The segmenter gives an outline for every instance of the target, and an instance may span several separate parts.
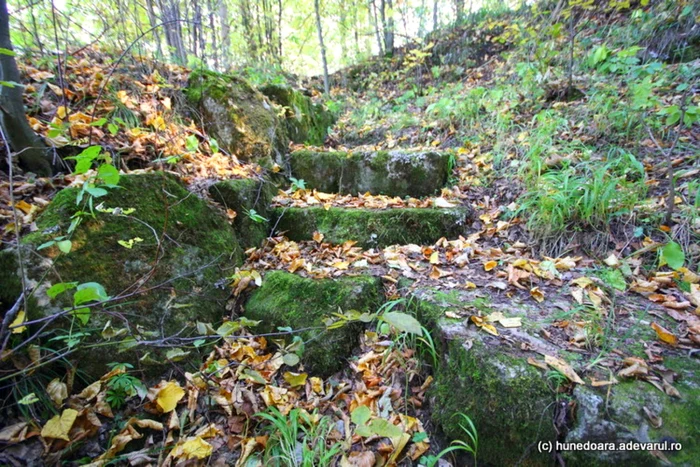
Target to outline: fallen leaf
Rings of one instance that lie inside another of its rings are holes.
[[[42,438],[50,438],[61,439],[70,442],[69,433],[78,415],[78,411],[73,409],[65,409],[60,416],[56,415],[47,422],[42,429],[41,434]]]
[[[661,341],[673,346],[675,346],[678,344],[678,340],[676,336],[672,333],[656,323],[657,322],[652,322],[651,326],[656,332],[658,337]]]
[[[571,381],[577,384],[585,385],[584,382],[567,362],[559,358],[545,354],[544,358],[546,363],[550,366],[563,374]]]
[[[176,381],[170,381],[163,387],[162,387],[158,393],[156,400],[158,406],[164,414],[174,410],[180,400],[184,397],[185,393],[184,389],[182,389]]]

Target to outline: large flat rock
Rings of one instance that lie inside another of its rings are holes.
[[[293,152],[290,156],[290,165],[292,176],[305,181],[308,188],[314,188],[322,192],[348,194],[367,193],[403,197],[409,196],[418,198],[436,194],[446,185],[449,175],[451,157],[449,153],[432,151],[385,151],[363,152],[318,152],[307,150]]]
[[[281,271],[274,271],[266,274],[261,287],[254,291],[245,305],[245,314],[248,318],[262,321],[256,328],[256,332],[273,332],[281,328],[290,327],[295,330],[304,330],[299,334],[305,343],[301,358],[305,366],[316,375],[329,376],[347,365],[346,360],[358,344],[358,340],[363,327],[360,323],[352,323],[331,331],[325,329],[324,320],[340,310],[345,311],[356,310],[362,313],[375,313],[383,300],[382,285],[379,278],[368,276],[345,277],[337,280],[329,279],[316,280]]]
[[[323,233],[325,241],[333,243],[342,243],[349,240],[357,241],[359,245],[366,248],[383,247],[395,244],[410,244],[431,245],[442,237],[455,238],[466,233],[471,211],[467,208],[433,209],[409,208],[378,210],[354,208],[330,208],[314,207],[312,208],[272,208],[271,215],[277,224],[277,231],[286,231],[286,237],[296,241],[311,240],[315,231]]]

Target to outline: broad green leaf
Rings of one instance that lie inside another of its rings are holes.
[[[209,141],[209,143],[212,153],[216,153],[219,152],[220,148],[218,143],[216,139],[212,138],[210,138]]]
[[[289,366],[296,366],[300,361],[300,359],[298,355],[294,353],[288,353],[283,356],[283,363]]]
[[[684,266],[685,256],[681,246],[677,242],[671,241],[664,246],[661,250],[660,261],[660,267],[667,264],[671,269],[677,270]]]
[[[241,328],[240,323],[233,321],[226,321],[216,330],[216,334],[220,335],[222,337],[227,337]]]
[[[186,148],[188,152],[195,152],[198,150],[199,142],[196,136],[192,135],[188,135],[186,139]]]
[[[109,164],[102,164],[98,169],[98,177],[103,180],[106,185],[116,186],[119,182],[120,177],[119,172],[113,165]]]
[[[175,348],[168,350],[166,353],[166,358],[174,362],[180,361],[189,355],[191,353],[179,348]]]
[[[74,316],[84,325],[88,323],[91,316],[91,312],[90,308],[84,307],[73,310],[70,314]]]
[[[66,254],[70,253],[70,252],[72,248],[72,242],[69,240],[63,240],[56,243],[60,251]]]
[[[422,331],[420,323],[413,317],[405,313],[397,312],[390,312],[382,314],[381,318],[382,320],[391,325],[400,331],[414,334],[421,335]]]
[[[51,287],[46,292],[49,297],[53,299],[60,294],[66,291],[77,287],[78,283],[76,282],[64,282],[55,284]]]
[[[390,423],[389,421],[381,418],[377,418],[369,422],[367,426],[372,432],[382,437],[393,438],[401,436],[403,434],[403,430],[399,427]]]
[[[108,297],[104,288],[101,284],[94,282],[79,284],[76,292],[74,295],[74,305],[77,306],[94,301],[104,301],[108,299]]]
[[[371,416],[371,410],[367,406],[361,405],[354,409],[351,414],[351,421],[357,425],[362,425],[366,424],[369,420]]]
[[[0,47],[0,55],[15,56],[16,56],[16,52],[15,52],[12,50],[6,48]]]
[[[306,382],[308,376],[307,373],[299,373],[301,374],[290,372],[285,372],[283,375],[284,380],[292,387],[296,387],[303,386]]]

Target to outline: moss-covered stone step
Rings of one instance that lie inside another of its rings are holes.
[[[468,208],[432,209],[409,208],[378,210],[354,208],[332,208],[312,207],[310,208],[272,208],[271,215],[274,219],[273,224],[277,223],[277,231],[285,231],[288,238],[296,241],[311,240],[315,231],[322,233],[326,241],[334,243],[342,243],[349,240],[357,241],[359,245],[366,248],[383,247],[395,244],[432,244],[442,237],[454,238],[467,233],[467,226],[471,217],[471,212]]]
[[[418,198],[436,194],[446,185],[451,167],[451,154],[446,152],[426,151],[386,151],[364,152],[317,152],[309,150],[294,151],[290,156],[289,161],[292,177],[304,180],[308,188],[314,188],[323,192],[349,194],[367,193],[403,197],[409,196]]]
[[[245,305],[245,317],[262,321],[256,328],[256,332],[274,332],[280,327],[290,327],[294,329],[315,328],[305,330],[299,334],[305,342],[302,361],[307,369],[317,375],[328,376],[342,369],[347,365],[346,360],[358,344],[358,339],[363,327],[360,323],[350,324],[338,329],[326,330],[323,321],[340,310],[345,311],[354,310],[373,313],[380,307],[383,297],[382,285],[379,278],[368,276],[344,277],[336,280],[332,279],[313,280],[281,271],[272,271],[265,275],[262,285],[252,293]]]
[[[224,215],[187,190],[178,178],[170,174],[154,173],[122,176],[118,188],[109,190],[109,194],[99,199],[103,209],[85,217],[72,236],[72,250],[67,254],[61,254],[55,245],[39,250],[38,246],[60,236],[65,236],[72,216],[83,207],[75,203],[80,188],[68,188],[60,191],[37,220],[37,231],[24,238],[25,273],[34,289],[29,315],[33,318],[54,315],[72,304],[73,291],[69,290],[52,300],[46,291],[58,282],[96,282],[102,285],[108,295],[114,297],[126,291],[133,293],[121,302],[110,303],[109,314],[95,306],[86,326],[68,314],[51,323],[54,329],[63,328],[88,334],[72,356],[78,363],[78,369],[88,375],[91,381],[107,372],[106,364],[114,361],[127,362],[143,368],[145,362],[168,365],[164,350],[153,347],[118,354],[116,346],[92,349],[86,344],[107,343],[106,334],[117,334],[116,342],[128,338],[151,340],[178,335],[182,337],[196,333],[195,321],[214,322],[221,320],[229,291],[216,286],[220,279],[229,275],[232,268],[242,263],[243,255],[235,234]],[[12,267],[12,257],[2,256],[0,264]],[[164,367],[156,365],[149,373],[158,375]],[[102,333],[107,321],[111,321],[111,331]],[[3,306],[13,299],[2,293]],[[192,352],[193,362],[201,359]]]
[[[672,397],[644,381],[619,377],[619,384],[595,388],[588,384],[576,385],[572,394],[561,393],[551,374],[528,363],[529,356],[540,361],[543,354],[566,359],[586,382],[589,376],[581,372],[589,361],[578,361],[580,356],[562,350],[539,336],[536,321],[542,310],[539,306],[505,300],[485,306],[469,299],[480,295],[464,293],[451,299],[447,308],[423,299],[425,292],[417,291],[413,311],[433,335],[441,359],[435,370],[435,380],[430,395],[433,421],[451,438],[471,442],[460,426],[464,421],[454,414],[463,413],[471,418],[477,430],[480,442],[478,452],[479,463],[491,465],[551,465],[550,454],[538,452],[536,443],[540,441],[579,443],[676,442],[683,446],[680,452],[663,452],[673,465],[692,466],[700,456],[700,428],[697,423],[700,412],[700,361],[686,356],[666,356],[663,361],[666,369],[677,376],[673,384],[681,397]],[[647,451],[572,450],[561,453],[568,466],[606,465],[667,465]],[[499,310],[509,317],[522,316],[523,327],[511,329],[498,328],[501,337],[492,336],[465,321],[445,318],[445,310],[470,304],[487,314]],[[568,431],[563,438],[554,430],[555,408],[559,404],[559,410],[569,410]],[[615,347],[629,353],[624,340],[618,340]],[[649,414],[661,420],[661,426],[654,427]],[[521,350],[524,342],[529,350]]]
[[[269,206],[277,191],[277,187],[268,179],[249,178],[251,179],[235,179],[218,182],[210,187],[209,192],[213,199],[228,209],[234,210],[237,214],[234,220],[234,227],[241,245],[245,248],[260,247],[262,242],[267,238],[270,232],[269,217]],[[260,217],[251,216],[251,210],[255,211]]]
[[[334,115],[322,105],[313,103],[311,98],[298,91],[287,86],[270,84],[258,88],[261,92],[277,104],[285,108],[285,123],[289,138],[296,143],[303,143],[318,146],[322,146],[327,135],[328,129],[335,121]]]

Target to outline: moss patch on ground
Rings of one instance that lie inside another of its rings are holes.
[[[199,110],[208,134],[215,138],[222,148],[242,160],[256,162],[269,167],[273,161],[281,161],[283,155],[287,152],[288,140],[284,123],[277,115],[272,107],[265,101],[265,97],[241,77],[202,70],[195,70],[190,75],[188,85],[184,92],[190,105]]]
[[[229,209],[233,209],[237,214],[234,220],[234,227],[241,245],[245,248],[260,247],[263,241],[268,237],[271,227],[269,221],[256,221],[249,214],[252,209],[264,219],[269,219],[269,206],[277,191],[276,187],[269,181],[265,179],[234,179],[216,183],[210,187],[209,192],[213,199]]]
[[[35,296],[38,306],[30,312],[33,317],[53,314],[70,304],[71,291],[53,300],[45,294],[48,287],[59,282],[99,282],[110,296],[130,295],[109,309],[109,314],[95,308],[87,326],[96,340],[109,319],[115,331],[123,328],[136,339],[155,339],[180,333],[180,337],[187,335],[196,321],[215,322],[222,317],[228,291],[214,285],[236,265],[242,263],[242,253],[233,230],[223,215],[187,190],[176,177],[162,173],[121,176],[120,188],[112,189],[100,202],[106,208],[135,209],[129,216],[94,210],[94,216],[87,215],[72,236],[73,250],[68,254],[63,254],[54,246],[27,255],[31,260],[27,266],[28,277],[38,286]],[[75,200],[79,189],[65,189],[59,193],[37,221],[38,231],[24,238],[25,248],[29,251],[59,235],[65,235],[72,216],[79,210]],[[76,354],[80,367],[94,377],[98,377],[105,372],[104,364],[117,360],[135,362],[137,352],[121,355],[113,351],[105,352],[86,349]],[[57,327],[77,325],[70,316],[56,321]],[[140,237],[129,249],[119,244]],[[153,359],[165,362],[164,358],[153,355]]]
[[[261,287],[254,291],[245,305],[245,314],[248,318],[261,321],[255,332],[267,332],[276,331],[278,327],[290,327],[294,329],[317,328],[304,331],[300,334],[305,344],[302,360],[307,369],[317,375],[328,376],[347,366],[346,360],[358,344],[358,339],[363,327],[358,323],[327,331],[322,320],[338,312],[339,308],[344,311],[355,310],[362,312],[375,312],[379,307],[383,298],[381,282],[378,278],[368,276],[346,277],[335,280],[330,279],[314,280],[281,271],[274,271],[266,274]]]
[[[289,238],[296,241],[311,240],[315,230],[325,235],[325,241],[339,244],[349,240],[357,241],[359,246],[368,248],[410,243],[426,245],[432,244],[442,237],[455,238],[467,232],[467,225],[470,219],[470,211],[466,208],[440,209],[422,209],[414,208],[377,210],[353,208],[333,208],[327,209],[319,208],[275,208],[270,211],[274,222],[278,220],[277,231],[286,231]]]
[[[289,87],[271,84],[259,88],[260,92],[285,109],[285,123],[288,137],[294,142],[318,146],[322,146],[328,133],[328,128],[334,124],[336,118],[322,105],[313,103],[311,98]]]
[[[379,194],[402,197],[423,197],[437,194],[446,184],[449,176],[450,154],[445,152],[425,151],[415,151],[337,152],[318,152],[307,150],[294,151],[290,156],[290,164],[292,175],[296,178],[305,180],[307,187],[330,193],[356,194],[368,192],[374,195]]]

